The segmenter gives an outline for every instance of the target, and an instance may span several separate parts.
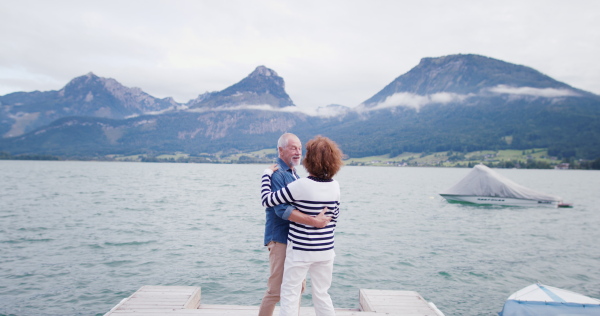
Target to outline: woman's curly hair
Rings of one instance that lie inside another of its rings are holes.
[[[314,176],[323,179],[331,179],[339,170],[343,165],[343,154],[336,143],[328,138],[319,135],[309,141],[306,145],[306,155],[303,164],[307,171]]]

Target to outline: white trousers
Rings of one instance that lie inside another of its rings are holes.
[[[333,259],[325,261],[310,262],[302,261],[293,261],[292,247],[292,243],[288,241],[288,246],[286,250],[286,256],[282,283],[280,295],[280,316],[295,316],[299,315],[299,307],[302,284],[308,272],[310,273],[313,303],[316,316],[335,316],[333,304],[327,289],[331,287],[333,267]]]

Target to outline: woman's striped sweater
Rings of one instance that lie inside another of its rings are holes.
[[[322,180],[312,177],[302,178],[291,183],[277,192],[271,192],[271,173],[268,168],[262,178],[261,198],[263,206],[270,207],[280,204],[288,204],[292,205],[301,212],[313,216],[318,215],[324,207],[328,208],[326,215],[333,218],[325,228],[319,228],[290,221],[290,227],[288,237],[288,243],[292,242],[294,261],[323,261],[332,259],[334,255],[334,233],[339,215],[340,195],[339,183],[333,179],[327,180]]]

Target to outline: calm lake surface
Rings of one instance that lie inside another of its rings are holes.
[[[267,251],[263,246],[264,212],[259,199],[259,181],[264,165],[169,164],[103,162],[0,161],[0,315],[102,315],[143,285],[182,285],[202,287],[202,302],[209,304],[259,305],[265,288],[268,271]],[[449,204],[437,194],[460,180],[470,169],[369,167],[344,167],[337,177],[342,189],[341,213],[336,235],[336,256],[333,285],[330,291],[336,308],[358,308],[358,289],[415,290],[447,315],[497,315],[509,294],[537,281],[600,299],[600,172],[571,170],[496,170],[516,182],[539,191],[560,196],[575,207],[570,209],[536,208],[484,207]],[[304,294],[303,305],[311,305],[310,294]]]

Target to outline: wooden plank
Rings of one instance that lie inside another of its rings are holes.
[[[200,304],[201,292],[200,287],[178,286],[144,286],[129,297],[123,300],[104,316],[157,316],[161,315],[174,316],[255,316],[258,312],[259,306],[217,305]],[[359,299],[360,309],[336,309],[336,316],[378,316],[382,315],[395,316],[444,316],[434,305],[425,301],[416,291],[397,291],[362,289],[359,292]],[[314,307],[301,307],[300,316],[315,316]],[[275,308],[275,314],[279,313],[279,307]]]
[[[180,308],[185,309],[196,308],[200,305],[201,291],[200,287],[186,286],[144,286],[131,296],[130,302],[122,305],[130,306],[140,304],[142,303],[152,305],[159,304],[163,304],[165,308],[169,308],[174,304],[181,304]]]
[[[156,316],[160,315],[171,316],[246,316],[256,316],[258,312],[259,306],[218,305],[203,305],[203,308],[198,309],[168,310],[163,309],[147,310],[123,310],[115,311],[111,316]],[[336,309],[336,316],[381,316],[381,313],[369,312],[365,312],[354,309]],[[315,316],[314,307],[301,307],[300,316]],[[279,315],[279,307],[275,307],[274,315]]]
[[[165,286],[147,285],[143,285],[139,290],[146,292],[151,292],[155,291],[162,292],[191,292],[198,287],[192,286]]]
[[[167,310],[170,312],[174,312],[178,310],[193,309],[197,309],[200,304],[201,290],[199,287],[181,286],[143,286],[129,297],[123,300],[104,316],[115,315],[124,311],[132,311],[137,312],[145,310]]]
[[[199,307],[201,298],[201,288],[199,287],[194,287],[194,291],[193,292],[190,296],[188,300],[184,305],[185,310],[186,309],[196,309]]]
[[[437,316],[441,316],[437,309],[433,309],[417,292],[411,291],[374,290],[370,289],[361,289],[359,292],[359,303],[363,311],[370,311],[382,313],[391,313],[405,315]]]

